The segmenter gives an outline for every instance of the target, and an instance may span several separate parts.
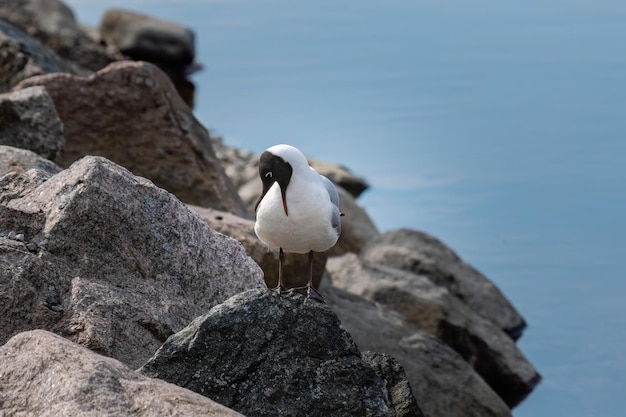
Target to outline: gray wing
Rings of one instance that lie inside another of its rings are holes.
[[[339,195],[337,190],[334,184],[326,177],[320,174],[320,177],[329,195],[330,199],[333,204],[333,211],[331,221],[332,227],[336,230],[338,235],[341,233],[341,223],[340,218],[341,214],[339,208]]]

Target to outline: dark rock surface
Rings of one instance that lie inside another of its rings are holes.
[[[479,272],[460,258],[457,254],[437,239],[423,232],[407,229],[399,229],[386,232],[372,239],[362,250],[361,257],[366,261],[380,264],[404,270],[428,277],[434,284],[444,287],[484,318],[491,321],[516,340],[521,335],[526,324],[517,311],[497,287]]]
[[[41,171],[32,170],[21,173],[10,173],[0,178],[0,311],[0,344],[18,332],[35,328],[48,329],[101,353],[114,357],[131,366],[138,366],[151,356],[167,337],[187,325],[190,320],[236,293],[251,288],[264,288],[261,269],[246,254],[241,244],[210,229],[203,220],[170,194],[102,157],[86,157],[51,178]]]
[[[62,152],[64,145],[63,126],[56,112],[53,102],[43,87],[34,87],[8,93],[0,94],[0,144],[30,150],[49,160],[60,163],[62,158]]]
[[[296,293],[281,296],[269,291],[249,291],[233,297],[192,322],[189,326],[171,337],[139,371],[143,374],[163,379],[207,396],[244,414],[258,416],[392,416],[384,382],[369,365],[362,360],[358,349],[333,312],[326,306]]]
[[[100,24],[100,33],[102,37],[116,45],[120,52],[134,60],[154,63],[166,72],[170,68],[176,71],[182,71],[187,67],[191,65],[195,57],[195,36],[192,30],[183,26],[142,14],[126,10],[110,10],[105,13]]]
[[[165,74],[152,64],[139,62],[119,62],[111,65],[89,77],[77,77],[66,74],[56,74],[30,78],[16,88],[23,88],[39,85],[44,86],[52,98],[58,113],[64,125],[65,148],[62,166],[67,166],[84,155],[98,155],[103,156],[139,175],[150,179],[158,186],[171,192],[184,202],[192,204],[220,209],[244,216],[248,213],[214,153],[208,132],[196,119],[188,106],[183,103]]]
[[[51,333],[41,330],[36,330],[16,335],[0,348],[0,416],[30,416],[45,417],[60,416],[93,417],[151,417],[162,416],[181,417],[196,416],[219,417],[235,417],[241,415],[202,396],[163,381],[142,376],[116,360],[104,357]]]
[[[397,313],[381,305],[372,302],[329,285],[323,285],[322,290],[327,301],[355,342],[362,351],[373,351],[385,353],[393,357],[403,366],[418,404],[425,416],[468,417],[510,417],[511,413],[508,407],[463,358],[442,342],[424,332]]]
[[[519,350],[513,340],[491,322],[481,317],[449,292],[445,287],[436,286],[426,277],[409,272],[361,261],[355,254],[348,254],[341,257],[330,259],[327,264],[334,286],[383,304],[391,308],[426,332],[438,338],[459,353],[505,401],[511,407],[517,405],[528,395],[540,380],[539,374]]]
[[[103,16],[99,30],[99,35],[108,43],[113,45],[125,56],[133,60],[153,63],[167,74],[181,97],[190,108],[194,108],[195,96],[195,87],[188,77],[191,73],[201,69],[201,65],[195,61],[195,35],[191,29],[168,21],[164,21],[153,17],[125,10],[110,10]]]
[[[391,407],[394,412],[395,417],[424,417],[412,393],[410,384],[402,367],[397,360],[390,356],[383,353],[373,352],[363,352],[362,356],[364,361],[369,364],[384,381],[388,392]]]
[[[8,91],[23,80],[36,75],[59,72],[66,72],[76,74],[87,74],[88,72],[77,65],[60,57],[53,51],[6,21],[0,19],[0,93]]]
[[[73,13],[69,7],[59,0],[0,0],[0,19],[9,22],[54,51],[60,56],[79,65],[84,68],[96,71],[118,59],[106,46],[93,40],[78,24]]]

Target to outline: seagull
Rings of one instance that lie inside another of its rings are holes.
[[[307,288],[307,297],[324,302],[323,296],[313,287],[313,262],[314,252],[324,252],[335,245],[341,232],[341,227],[338,192],[333,183],[310,166],[302,152],[293,146],[282,144],[269,147],[261,156],[259,163],[259,174],[263,187],[262,192],[255,205],[256,220],[254,230],[259,239],[269,248],[279,248],[279,274],[277,287],[273,289],[280,293],[285,289],[283,275],[284,253],[308,254],[309,266],[309,276]]]

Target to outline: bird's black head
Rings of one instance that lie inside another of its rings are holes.
[[[266,151],[260,156],[259,169],[259,174],[263,185],[263,189],[261,194],[255,205],[255,212],[263,198],[275,182],[279,184],[281,191],[283,205],[286,215],[288,215],[288,210],[286,202],[286,191],[292,175],[293,170],[291,165],[282,158],[270,152]]]

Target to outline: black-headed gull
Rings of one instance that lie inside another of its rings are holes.
[[[276,289],[280,293],[283,289],[283,274],[284,252],[290,253],[309,254],[309,278],[307,287],[307,296],[323,302],[323,298],[313,286],[313,252],[323,252],[334,246],[339,238],[341,227],[338,192],[331,181],[310,167],[304,154],[293,146],[281,144],[268,148],[260,157],[259,174],[263,184],[263,189],[255,207],[256,216],[255,233],[263,243],[270,247],[279,249],[279,275]]]

